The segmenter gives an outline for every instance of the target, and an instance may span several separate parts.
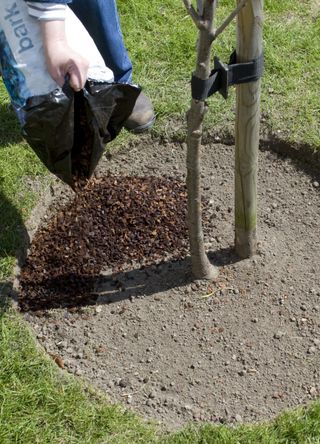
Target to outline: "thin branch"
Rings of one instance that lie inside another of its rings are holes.
[[[199,15],[194,8],[190,0],[183,0],[183,2],[189,14],[197,27],[198,28],[200,28],[201,24],[201,19]]]
[[[238,5],[233,11],[222,24],[216,31],[214,34],[213,39],[215,40],[225,29],[238,14],[243,7],[244,7],[248,0],[241,0],[238,4]]]
[[[203,15],[203,11],[204,7],[203,6],[203,0],[197,0],[197,7],[198,13],[201,17]]]

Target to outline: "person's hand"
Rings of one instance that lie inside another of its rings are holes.
[[[78,91],[82,89],[87,79],[87,74],[89,63],[86,59],[65,45],[56,44],[52,49],[46,51],[46,58],[48,71],[52,78],[62,87],[65,82],[66,76],[68,73],[70,86],[76,91]]]
[[[62,87],[68,73],[70,86],[76,91],[78,91],[83,88],[87,78],[87,74],[89,65],[89,61],[78,53],[74,51],[69,47],[65,36],[64,23],[63,21],[43,21],[41,25],[42,29],[44,47],[48,72],[55,81]]]

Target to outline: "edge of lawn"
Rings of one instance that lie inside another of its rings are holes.
[[[18,442],[58,443],[112,443],[116,444],[139,443],[183,444],[204,443],[314,443],[320,442],[320,401],[311,402],[308,406],[285,412],[272,421],[255,424],[246,424],[236,427],[224,425],[219,426],[210,424],[189,426],[173,433],[167,433],[155,423],[145,421],[137,415],[125,410],[123,406],[111,404],[107,397],[80,379],[60,370],[50,357],[46,354],[37,341],[34,333],[18,311],[10,303],[0,309],[0,440],[2,444]],[[18,223],[24,223],[41,195],[50,187],[51,179],[41,167],[32,167],[28,175],[30,191],[20,190],[20,204],[24,210],[24,216],[19,218]],[[123,134],[116,144],[111,145],[112,150],[124,149],[129,144],[134,144],[137,139],[129,135]],[[18,148],[28,152],[27,157],[23,156],[22,162],[35,160],[29,148],[22,143]],[[9,294],[12,280],[12,275],[6,281]],[[205,142],[216,136],[206,133]],[[226,133],[227,142],[232,143],[232,135]],[[20,169],[19,160],[13,167]],[[38,182],[35,192],[33,184]],[[151,133],[150,137],[160,137]],[[292,144],[286,144],[291,150]],[[20,240],[16,245],[22,245]],[[13,150],[18,149],[12,145]]]
[[[272,421],[253,424],[245,424],[237,427],[210,424],[196,425],[192,424],[176,432],[167,433],[154,424],[146,421],[118,404],[111,404],[105,395],[80,379],[61,371],[45,353],[36,341],[34,334],[17,312],[10,306],[0,308],[0,330],[1,336],[0,361],[1,365],[0,384],[0,442],[4,444],[16,442],[49,444],[98,443],[126,444],[130,443],[193,444],[263,443],[268,444],[279,443],[320,443],[320,401],[313,402],[306,406],[284,412]]]
[[[255,425],[242,425],[236,428],[216,425],[190,426],[175,433],[165,434],[154,424],[150,424],[118,405],[111,405],[106,397],[86,384],[59,369],[40,347],[33,333],[20,314],[13,307],[2,305],[0,311],[0,444],[25,443],[112,443],[116,444],[139,443],[183,444],[238,443],[320,443],[320,401],[315,401],[308,406],[284,413],[272,421]],[[265,42],[266,70],[262,90],[262,127],[266,141],[271,135],[275,144],[284,144],[311,159],[320,157],[314,152],[320,149],[319,110],[317,88],[319,91],[320,23],[311,0],[306,0],[303,4],[288,0],[277,2],[266,0]],[[152,133],[153,138],[185,140],[185,124],[182,116],[189,105],[189,86],[187,81],[194,66],[196,33],[179,0],[119,0],[119,7],[123,26],[126,30],[127,45],[135,64],[136,80],[142,83],[155,104],[159,119]],[[23,226],[44,188],[50,185],[50,178],[34,154],[22,140],[3,88],[0,86],[0,197],[2,225],[0,236],[0,298],[4,299],[5,290],[10,288],[15,251],[23,242]],[[233,139],[234,90],[227,103],[218,96],[210,99],[204,138],[218,137],[223,141]],[[234,27],[231,26],[213,49],[224,61],[232,51]],[[137,140],[132,136],[122,134],[110,148],[115,150]],[[225,17],[232,0],[220,0],[219,18]],[[163,23],[171,32],[164,32]],[[162,37],[154,40],[154,34]]]

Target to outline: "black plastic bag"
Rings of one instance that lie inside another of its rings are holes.
[[[115,138],[132,111],[136,101],[141,91],[139,87],[126,84],[113,84],[88,81],[84,89],[76,93],[66,84],[62,90],[56,90],[46,95],[31,97],[24,108],[24,117],[23,134],[25,138],[40,159],[49,170],[59,178],[73,188],[82,183],[82,179],[87,179],[91,177],[104,151],[104,144],[109,142]]]

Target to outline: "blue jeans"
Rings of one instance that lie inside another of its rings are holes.
[[[114,75],[115,81],[121,83],[130,83],[132,79],[132,64],[125,47],[119,21],[116,3],[116,0],[74,0],[69,5],[74,12],[86,28],[93,39],[103,58],[107,66],[113,71]]]

